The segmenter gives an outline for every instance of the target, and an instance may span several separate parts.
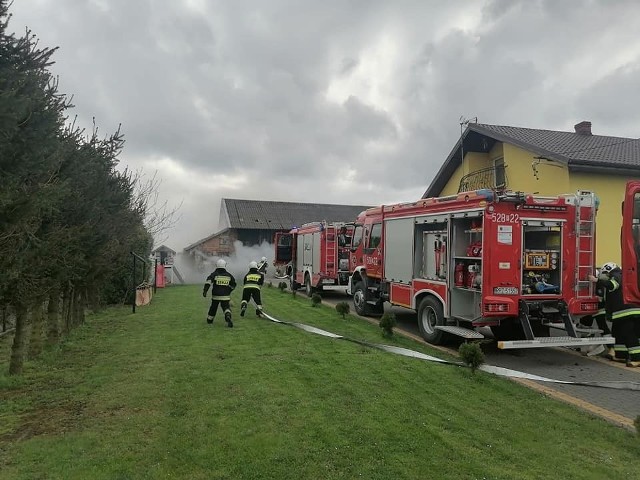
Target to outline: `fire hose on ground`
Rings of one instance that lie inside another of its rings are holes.
[[[360,345],[404,356],[437,363],[453,365],[460,367],[468,367],[462,362],[444,360],[439,358],[416,351],[400,347],[389,345],[373,343],[361,340],[354,339],[301,323],[280,320],[270,315],[263,310],[261,314],[261,317],[278,324],[293,326],[304,331],[330,338],[345,340]],[[477,369],[485,372],[504,377],[513,378],[559,384],[576,385],[624,390],[640,391],[640,383],[628,381],[569,381],[559,380],[518,371],[501,367],[489,365],[481,365]]]

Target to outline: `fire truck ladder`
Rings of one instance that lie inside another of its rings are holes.
[[[330,274],[335,275],[337,267],[337,229],[336,225],[326,226],[326,235],[325,250],[326,266],[327,270],[326,274]]]
[[[594,275],[595,229],[596,197],[594,193],[589,191],[578,191],[576,201],[576,221],[575,225],[576,237],[575,287],[576,298],[588,298],[594,296],[594,284],[588,279],[589,275]]]

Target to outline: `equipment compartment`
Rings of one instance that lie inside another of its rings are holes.
[[[562,235],[560,222],[537,222],[533,225],[523,221],[522,279],[522,293],[526,295],[555,294],[560,294],[562,286],[561,271],[562,260],[561,255],[561,241]]]

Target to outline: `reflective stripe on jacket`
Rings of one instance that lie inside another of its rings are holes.
[[[624,304],[623,293],[620,287],[621,283],[621,272],[619,269],[612,271],[608,279],[597,279],[596,288],[603,288],[605,308],[608,316],[613,319],[618,312],[632,307]]]
[[[259,272],[257,268],[251,268],[245,276],[243,280],[244,288],[251,288],[260,289],[264,282],[264,275]]]
[[[205,293],[209,285],[211,285],[211,294],[213,300],[230,300],[231,292],[236,288],[236,281],[232,274],[222,268],[218,268],[207,277],[205,285]]]
[[[616,320],[622,318],[632,316],[636,316],[640,317],[640,308],[637,308],[634,307],[630,308],[626,308],[622,310],[612,313],[612,320]]]

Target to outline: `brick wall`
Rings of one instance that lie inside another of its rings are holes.
[[[237,233],[231,230],[212,238],[197,247],[198,250],[209,255],[220,256],[230,255],[233,251],[233,243],[237,238]]]

